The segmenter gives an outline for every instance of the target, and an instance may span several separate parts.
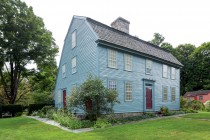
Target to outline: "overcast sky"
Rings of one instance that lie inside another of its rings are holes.
[[[155,32],[162,34],[165,38],[165,42],[169,42],[175,47],[180,44],[186,43],[190,43],[198,46],[205,42],[210,41],[210,0],[142,0],[130,0],[128,1],[118,0],[54,0],[23,0],[28,4],[26,5],[32,6],[34,11],[36,15],[41,17],[44,21],[46,28],[52,32],[57,44],[59,47],[59,53],[56,59],[58,64],[63,46],[63,42],[65,37],[73,15],[86,16],[101,22],[108,25],[118,17],[120,16],[130,21],[130,34],[135,35],[144,40],[147,41],[152,39]]]

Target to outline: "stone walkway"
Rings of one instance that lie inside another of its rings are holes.
[[[88,128],[76,129],[75,130],[69,129],[66,127],[61,126],[59,123],[52,120],[50,120],[46,118],[41,118],[38,116],[26,116],[26,117],[38,120],[39,121],[44,122],[44,123],[52,125],[60,128],[61,129],[66,131],[75,133],[88,132],[94,130],[92,128]]]

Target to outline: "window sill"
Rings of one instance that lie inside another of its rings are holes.
[[[131,72],[132,72],[132,70],[128,70],[124,69],[124,71]]]
[[[118,70],[118,68],[110,67],[109,66],[106,68],[114,69]]]
[[[132,102],[134,100],[125,100],[125,102]]]
[[[71,74],[73,75],[77,73],[77,71],[73,73]]]

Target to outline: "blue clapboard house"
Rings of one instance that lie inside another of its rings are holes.
[[[104,81],[104,85],[109,88],[117,90],[120,103],[115,105],[114,108],[115,113],[132,113],[152,111],[159,111],[161,106],[166,106],[171,110],[180,110],[180,69],[183,65],[170,53],[164,49],[147,42],[129,34],[129,26],[130,22],[125,19],[120,17],[111,23],[111,27],[102,23],[87,17],[73,16],[70,26],[65,39],[57,76],[55,88],[54,92],[55,106],[59,108],[62,108],[66,106],[66,97],[70,95],[70,91],[85,81],[89,74],[97,76]]]

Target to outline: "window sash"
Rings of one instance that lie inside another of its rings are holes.
[[[109,50],[108,53],[108,66],[111,68],[117,68],[117,51],[113,50]]]
[[[171,70],[171,79],[175,79],[176,75],[176,69],[172,67]]]
[[[66,68],[65,63],[62,67],[62,78],[65,78],[66,76]]]
[[[108,85],[109,89],[113,90],[117,90],[117,82],[114,80],[109,80],[109,81]]]
[[[76,61],[76,57],[75,57],[73,58],[72,59],[72,74],[76,72],[77,71],[76,66],[77,65]]]
[[[152,61],[147,59],[146,60],[146,74],[151,74],[152,70]]]
[[[203,96],[199,96],[199,100],[203,100]]]
[[[168,87],[163,87],[163,102],[167,102],[168,100]]]
[[[125,59],[124,57],[125,61],[124,59],[125,66],[125,70],[132,71],[132,56],[128,54],[124,54]]]
[[[171,100],[172,102],[176,100],[176,89],[177,88],[173,87],[171,89]]]
[[[130,82],[126,82],[125,85],[125,101],[132,101],[132,83]]]
[[[166,78],[167,78],[168,72],[168,66],[167,65],[163,65],[163,77]]]
[[[72,34],[72,48],[76,47],[76,29]]]

